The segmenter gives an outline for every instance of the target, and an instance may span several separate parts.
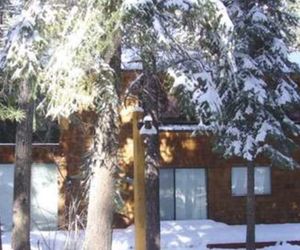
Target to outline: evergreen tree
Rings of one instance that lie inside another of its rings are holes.
[[[117,86],[114,69],[109,65],[112,61],[121,42],[119,30],[121,19],[120,1],[100,0],[92,0],[90,1],[80,1],[73,3],[63,24],[62,32],[52,46],[53,51],[45,68],[41,87],[46,96],[45,104],[48,115],[54,118],[69,118],[73,113],[88,110],[95,112],[94,135],[94,142],[87,160],[87,164],[90,169],[90,186],[87,225],[85,237],[84,248],[89,250],[98,249],[111,249],[112,239],[112,222],[114,207],[115,185],[114,175],[117,169],[117,153],[118,145],[117,141],[119,118],[118,112],[119,100],[117,93]]]
[[[134,83],[129,87],[129,94],[136,96],[144,109],[145,114],[149,114],[153,119],[153,126],[155,126],[157,132],[162,111],[166,103],[166,95],[159,77],[156,64],[158,47],[155,40],[157,37],[154,32],[152,7],[155,7],[149,3],[131,6],[126,6],[128,13],[127,18],[124,22],[123,39],[123,47],[138,50],[142,66],[142,73]],[[145,138],[146,143],[145,162],[145,188],[146,228],[145,233],[146,241],[145,243],[146,249],[160,250],[160,225],[159,202],[159,134],[157,133]],[[132,29],[136,38],[132,40]]]
[[[49,1],[48,5],[39,1],[30,1],[15,21],[10,27],[1,57],[1,64],[3,71],[3,79],[9,79],[9,82],[3,82],[3,88],[17,95],[22,82],[26,88],[26,98],[19,99],[20,105],[22,101],[33,103],[36,96],[36,90],[40,89],[46,98],[39,106],[48,110],[48,117],[57,118],[70,117],[71,114],[85,110],[92,110],[96,112],[95,135],[95,141],[88,160],[91,168],[91,188],[85,246],[86,249],[111,249],[111,229],[113,209],[114,185],[114,174],[117,165],[118,99],[114,78],[114,72],[108,64],[113,56],[121,41],[117,38],[119,33],[118,29],[120,18],[118,6],[121,2],[104,1],[82,1],[66,3],[60,3],[60,1]],[[19,235],[25,233],[26,237],[15,237],[13,244],[14,249],[29,249],[29,220],[26,220],[26,228],[20,228]],[[29,219],[29,192],[26,188],[26,215]],[[24,185],[30,186],[30,174],[28,174]],[[30,165],[29,161],[26,173],[30,173]],[[22,134],[29,136],[29,130]],[[30,157],[29,150],[25,156]],[[28,128],[33,126],[28,123]],[[31,145],[28,139],[27,145]]]
[[[167,73],[173,80],[173,85],[172,92],[179,95],[180,106],[184,109],[188,109],[194,116],[196,113],[204,129],[214,130],[220,115],[222,103],[221,96],[226,90],[226,83],[222,80],[228,77],[232,77],[230,73],[235,70],[235,64],[232,53],[232,35],[233,25],[227,13],[224,5],[219,1],[170,1],[161,2],[151,1],[145,1],[136,6],[136,4],[127,6],[137,13],[126,25],[129,26],[126,30],[131,30],[125,38],[123,43],[125,48],[130,48],[136,50],[139,57],[140,61],[149,61],[152,57],[145,58],[144,49],[151,51],[156,61],[156,65],[158,73]],[[198,102],[197,108],[191,104]],[[133,93],[137,87],[132,86]],[[135,80],[134,85],[140,82]],[[217,80],[222,83],[216,84]]]
[[[34,106],[34,100],[36,96],[36,88],[42,65],[43,54],[46,42],[42,37],[47,31],[46,27],[51,23],[49,16],[49,9],[43,4],[38,1],[34,1],[26,2],[25,5],[17,1],[15,6],[12,6],[12,11],[4,38],[4,45],[1,51],[0,61],[1,75],[1,87],[2,91],[1,100],[1,106],[6,113],[12,108],[11,115],[14,119],[19,117],[16,130],[15,166],[14,181],[13,214],[12,249],[17,250],[25,250],[30,249],[30,199],[32,151],[32,137]]]
[[[293,13],[299,13],[300,13],[300,3],[299,1],[291,0],[292,1],[287,1],[287,3],[289,6],[289,7]],[[296,28],[295,26],[296,30],[296,37],[297,45],[295,46],[297,49],[298,51],[300,48],[300,27],[299,24]],[[299,14],[298,15],[299,18]]]
[[[254,183],[254,166],[256,158],[261,155],[269,158],[272,164],[293,169],[298,165],[293,159],[293,153],[296,148],[295,136],[299,136],[300,128],[289,116],[299,105],[300,101],[299,88],[292,78],[292,73],[299,73],[299,69],[288,60],[290,48],[295,44],[295,35],[291,27],[297,27],[297,17],[289,11],[286,1],[227,1],[227,6],[235,27],[235,49],[234,54],[237,67],[236,75],[237,85],[232,97],[224,104],[224,126],[221,131],[221,136],[218,144],[223,146],[225,156],[238,156],[248,161],[247,216],[247,250],[255,249],[255,206]]]
[[[17,14],[20,8],[19,4],[13,5],[7,0],[4,1],[1,1],[0,6],[0,50],[3,50],[5,45],[5,36],[7,33],[8,25],[9,27],[10,16]],[[23,114],[18,108],[13,105],[13,100],[10,100],[7,95],[4,95],[4,99],[2,95],[0,106],[0,120],[4,121],[5,120],[15,120],[20,121],[23,116]],[[2,90],[4,85],[2,82],[1,84],[2,88],[1,87]],[[2,77],[3,72],[2,74],[0,71],[0,77]]]
[[[180,79],[177,75],[173,74],[175,85],[177,81],[187,93],[192,93],[191,103],[194,107],[199,120],[199,132],[210,132],[214,135],[216,150],[222,153],[224,157],[239,156],[247,162],[248,170],[247,219],[247,250],[255,249],[255,230],[254,164],[258,156],[264,156],[270,159],[271,165],[278,165],[282,167],[294,168],[298,165],[293,159],[293,153],[297,146],[294,138],[299,135],[300,127],[288,116],[299,107],[299,89],[292,76],[295,72],[299,73],[299,68],[288,60],[289,52],[295,44],[295,36],[293,27],[297,27],[297,17],[288,8],[286,1],[233,1],[223,1],[223,18],[227,16],[232,23],[231,28],[232,32],[227,33],[223,40],[229,45],[226,58],[219,61],[222,50],[216,49],[214,55],[218,60],[210,60],[214,57],[207,58],[212,74],[205,74],[205,79],[197,78],[191,83],[187,77]]]
[[[127,1],[124,6],[128,13],[128,18],[124,23],[123,48],[135,51],[142,66],[142,74],[129,86],[129,93],[138,97],[146,113],[150,114],[158,131],[158,126],[161,121],[160,117],[167,105],[166,90],[163,85],[160,75],[169,73],[178,87],[175,92],[182,94],[181,105],[183,109],[191,106],[191,100],[200,96],[204,91],[195,91],[191,86],[195,86],[200,89],[209,87],[209,95],[216,89],[211,88],[212,80],[206,81],[210,76],[213,70],[218,71],[209,67],[212,63],[208,64],[209,60],[216,60],[221,57],[229,60],[229,54],[223,36],[231,31],[227,28],[226,17],[222,18],[220,14],[221,10],[224,6],[216,4],[212,1],[159,1]],[[158,135],[147,138],[148,146],[146,157],[146,192],[147,210],[146,249],[160,249],[160,230],[158,185],[159,181],[158,171],[159,159]],[[207,109],[211,106],[215,107],[217,101],[202,96],[201,105],[206,105]],[[200,112],[203,119],[214,119],[204,112]],[[204,50],[199,50],[202,44]],[[217,109],[213,115],[217,116]],[[213,55],[218,52],[218,57]],[[202,107],[197,111],[203,111]]]

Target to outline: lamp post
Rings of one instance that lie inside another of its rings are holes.
[[[159,144],[158,131],[154,125],[152,117],[148,115],[144,117],[143,123],[144,123],[140,131],[140,133],[144,139],[145,147],[145,184],[146,206],[146,216],[147,220],[146,229],[146,250],[160,250],[160,225],[159,202]]]
[[[134,154],[134,207],[135,229],[135,250],[155,250],[160,249],[160,229],[159,206],[159,182],[157,161],[158,157],[157,146],[157,135],[158,131],[153,124],[152,116],[148,115],[143,118],[143,126],[139,131],[139,121],[144,111],[140,108],[135,108],[133,112],[133,132]]]
[[[133,182],[134,188],[134,212],[135,234],[135,250],[146,250],[146,218],[145,195],[145,158],[144,145],[143,140],[140,134],[139,129],[138,123],[140,118],[142,117],[143,111],[141,108],[135,108],[133,112],[132,121],[133,119],[133,129],[134,163],[134,178]]]

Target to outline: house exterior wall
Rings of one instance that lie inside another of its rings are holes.
[[[202,137],[191,137],[191,133],[187,132],[165,132],[160,134],[161,142],[161,149],[162,167],[203,167],[207,169],[208,210],[208,218],[230,224],[241,224],[246,222],[246,197],[237,196],[233,196],[231,192],[231,167],[241,165],[244,163],[239,159],[224,160],[219,156],[211,152],[208,138]],[[257,223],[277,223],[300,222],[300,169],[292,170],[280,169],[272,166],[271,171],[271,195],[256,195],[256,215]],[[265,159],[259,159],[257,163],[261,165],[269,165]],[[299,159],[299,153],[297,158]]]
[[[246,222],[246,197],[237,196],[233,196],[231,192],[231,167],[245,164],[239,159],[225,160],[212,152],[209,138],[199,136],[195,137],[191,136],[191,131],[187,132],[165,131],[160,133],[160,142],[161,168],[171,167],[184,168],[184,167],[191,168],[197,167],[206,169],[207,174],[208,218],[230,224],[242,224]],[[256,213],[257,223],[277,223],[300,222],[300,169],[294,170],[288,170],[271,167],[271,195],[260,195],[256,196]],[[131,128],[130,123],[123,125],[120,136],[121,160],[121,164],[129,177],[133,177],[133,159],[131,133]],[[133,204],[133,191],[132,187],[127,187],[127,191],[130,191],[127,197],[127,214],[132,220]],[[268,161],[264,159],[259,159],[257,163],[261,165],[269,165]],[[299,161],[300,153],[297,157]]]
[[[93,116],[89,113],[82,114],[83,124],[75,122],[69,124],[65,121],[61,121],[60,137],[58,143],[45,144],[39,143],[33,144],[33,153],[32,157],[33,163],[46,163],[55,164],[57,167],[58,176],[57,180],[58,188],[58,203],[57,207],[58,211],[58,228],[66,228],[69,224],[68,220],[70,214],[69,205],[72,198],[82,197],[82,191],[79,189],[80,185],[80,177],[72,179],[68,177],[78,176],[80,172],[80,168],[84,163],[84,157],[91,143],[91,133],[89,124],[92,122]],[[0,164],[10,163],[14,163],[15,148],[15,144],[0,144]],[[84,207],[84,202],[82,202],[82,207]]]
[[[225,160],[211,152],[209,138],[203,137],[192,137],[190,132],[165,131],[160,133],[161,167],[184,168],[197,167],[206,169],[207,179],[208,218],[223,222],[230,224],[240,224],[245,223],[245,197],[240,197],[232,196],[231,191],[231,170],[232,166],[244,163],[238,159]],[[61,131],[61,137],[58,145],[34,145],[33,150],[33,160],[36,164],[40,162],[47,163],[55,163],[59,169],[58,185],[59,199],[58,205],[59,227],[66,226],[68,219],[68,205],[71,195],[81,194],[79,187],[79,180],[73,180],[68,182],[67,176],[77,176],[80,172],[79,168],[83,163],[83,157],[86,152],[91,141],[91,132],[88,128],[84,129],[78,125],[70,125],[68,128]],[[272,167],[271,172],[271,195],[256,196],[256,211],[257,223],[277,223],[300,222],[300,170],[285,170]],[[133,150],[131,122],[123,123],[120,135],[120,164],[124,170],[124,175],[133,178]],[[129,183],[124,183],[121,187],[123,190],[125,205],[122,212],[126,215],[127,219],[125,223],[133,223],[133,186]],[[1,163],[14,163],[14,145],[0,145],[0,155]],[[124,220],[116,219],[116,226],[124,226]],[[267,161],[260,159],[259,164],[268,165]]]
[[[32,228],[36,229],[37,228],[49,229],[54,227],[61,218],[60,213],[63,209],[63,208],[59,206],[61,200],[60,193],[62,186],[62,181],[61,176],[57,174],[58,172],[56,166],[60,166],[60,157],[58,151],[58,145],[51,144],[53,145],[33,145],[33,162],[34,164],[32,174],[32,193],[31,197],[32,203],[31,202],[32,218]],[[5,192],[4,196],[0,193],[1,200],[5,199],[5,203],[2,204],[1,216],[7,217],[2,219],[4,226],[4,230],[10,229],[11,225],[11,218],[8,217],[12,215],[13,184],[14,162],[14,145],[2,145],[0,147],[0,162],[2,169],[0,169],[0,173],[4,174],[4,177],[0,186],[5,190],[0,190],[0,192]],[[46,220],[48,221],[47,225],[43,224]],[[39,192],[40,188],[44,189]],[[56,207],[54,203],[58,203]],[[57,183],[53,182],[54,179]],[[51,202],[48,205],[47,202]]]
[[[161,131],[160,139],[161,168],[175,168],[194,167],[205,168],[207,175],[207,184],[208,218],[231,224],[238,224],[245,223],[245,197],[231,196],[231,166],[244,163],[238,159],[225,160],[212,152],[209,137],[191,137],[191,131]],[[69,204],[72,197],[82,197],[82,191],[80,187],[80,168],[84,163],[84,157],[91,143],[93,131],[91,125],[94,117],[92,113],[85,113],[80,116],[85,123],[81,124],[74,122],[70,124],[61,120],[61,132],[60,139],[57,145],[33,145],[33,162],[55,163],[59,169],[58,186],[59,199],[58,204],[59,227],[64,228],[68,225]],[[271,195],[256,196],[256,211],[257,223],[271,223],[300,222],[300,170],[283,170],[272,167]],[[119,163],[123,171],[119,176],[133,178],[133,148],[131,114],[125,107],[120,110],[121,118],[121,130],[119,136]],[[120,185],[125,203],[124,207],[121,212],[125,217],[115,216],[115,225],[118,227],[127,225],[133,222],[133,187],[131,183],[125,182]],[[14,163],[14,145],[0,145],[0,163]],[[130,73],[123,73],[123,82],[127,83],[136,77]],[[258,163],[268,165],[266,160],[260,159]],[[82,200],[81,209],[87,204]],[[296,156],[300,163],[300,152]],[[127,84],[121,91],[123,94]],[[131,103],[130,99],[127,104]]]
[[[256,219],[257,223],[285,223],[300,222],[300,186],[299,182],[300,174],[300,170],[291,171],[287,170],[282,170],[275,168],[271,168],[271,195],[262,195],[256,196]],[[246,222],[246,197],[232,196],[231,191],[231,168],[236,162],[230,161],[225,163],[221,163],[212,167],[208,171],[208,191],[209,218],[231,224],[241,224]]]

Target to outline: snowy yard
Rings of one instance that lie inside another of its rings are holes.
[[[210,243],[224,243],[245,242],[245,226],[231,226],[210,220],[202,220],[198,221],[166,221],[162,222],[162,235],[161,250],[189,250],[193,249],[202,250],[207,250],[206,245]],[[277,246],[264,248],[264,250],[300,250],[300,246],[292,246],[285,243],[287,241],[296,240],[300,240],[300,224],[274,224],[272,225],[258,225],[256,229],[257,241],[274,241],[278,242]],[[64,249],[67,233],[62,231],[58,232],[32,232],[32,250],[60,250]],[[120,229],[114,230],[113,239],[113,250],[125,250],[134,249],[134,227],[132,226],[126,229]],[[4,233],[3,238],[4,250],[9,250],[10,234],[8,233]],[[67,248],[71,250],[80,249],[80,237],[76,237],[77,248]]]

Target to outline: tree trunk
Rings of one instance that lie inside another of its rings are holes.
[[[146,145],[146,159],[145,163],[146,169],[145,182],[146,204],[146,214],[147,218],[146,229],[146,250],[160,250],[160,224],[159,201],[159,160],[158,143],[159,141],[158,134],[153,134],[145,137]]]
[[[114,207],[113,205],[114,191],[115,193],[113,175],[111,171],[105,167],[95,166],[94,176],[92,178],[91,182],[88,212],[87,225],[86,232],[84,250],[107,250],[111,249],[112,241],[112,229],[113,213]]]
[[[95,128],[95,134],[93,151],[90,159],[92,171],[89,199],[87,225],[84,246],[84,250],[107,250],[111,249],[112,243],[112,227],[114,207],[114,200],[115,190],[114,175],[117,165],[117,155],[118,145],[117,141],[118,129],[118,112],[117,107],[110,104],[106,104],[106,107],[98,118]]]
[[[255,175],[255,166],[253,160],[252,162],[248,162],[247,167],[247,227],[246,246],[246,250],[255,250],[255,195],[254,191],[255,181],[254,179]]]
[[[31,176],[32,152],[32,140],[33,118],[33,113],[34,107],[33,102],[31,99],[31,90],[29,84],[24,80],[20,85],[19,101],[18,103],[20,108],[24,113],[25,116],[23,120],[17,124],[16,133],[15,163],[14,182],[13,212],[13,219],[12,240],[11,245],[14,250],[30,250],[30,198]]]
[[[146,160],[145,164],[146,170],[145,180],[146,208],[146,250],[160,250],[160,224],[159,201],[159,137],[158,133],[147,137],[146,138]],[[164,96],[159,78],[157,75],[156,62],[152,51],[142,51],[144,80],[143,93],[141,98],[146,115],[147,114],[151,114],[153,121],[153,126],[158,127],[161,111],[160,107]]]

